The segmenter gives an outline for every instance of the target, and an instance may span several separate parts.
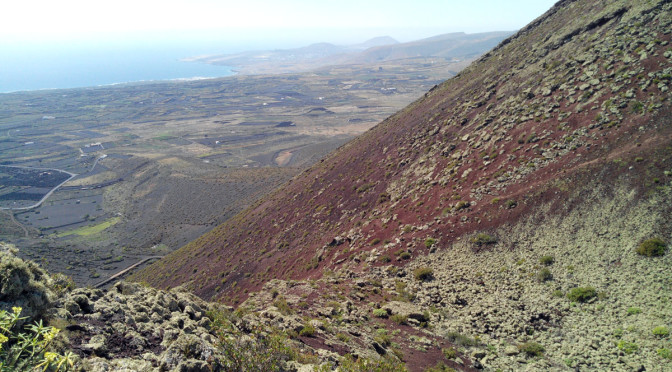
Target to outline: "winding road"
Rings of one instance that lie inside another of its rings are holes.
[[[24,207],[0,207],[0,210],[27,210],[39,207],[41,204],[57,190],[66,183],[71,180],[78,175],[61,169],[49,168],[42,168],[19,166],[12,166],[2,165],[5,167],[26,169],[35,170],[41,170],[56,171],[68,174],[70,177],[53,188],[46,194],[36,203],[32,205]],[[98,163],[98,161],[107,157],[108,156],[104,154],[98,157],[97,157],[89,172],[92,172]]]

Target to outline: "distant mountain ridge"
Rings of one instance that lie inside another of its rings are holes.
[[[260,51],[252,51],[228,55],[196,57],[187,60],[219,65],[234,66],[240,73],[293,72],[312,69],[330,65],[365,64],[386,62],[411,58],[442,58],[448,60],[469,60],[487,51],[512,34],[512,32],[489,32],[476,34],[456,33],[445,34],[411,42],[401,43],[388,36],[374,38],[359,44],[348,46],[340,46],[328,43],[318,43],[299,48],[282,50]]]

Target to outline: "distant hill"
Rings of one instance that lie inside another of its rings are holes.
[[[244,74],[249,73],[291,72],[304,71],[331,65],[350,64],[363,64],[376,63],[413,58],[440,58],[450,61],[455,60],[460,61],[472,59],[487,51],[512,34],[512,32],[491,32],[474,34],[458,33],[452,33],[406,43],[400,43],[388,36],[371,39],[363,43],[349,46],[339,46],[328,43],[319,43],[295,49],[264,51],[252,51],[229,55],[198,57],[189,60],[219,65],[223,65],[235,67],[237,71]]]

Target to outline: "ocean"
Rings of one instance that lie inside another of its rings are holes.
[[[127,46],[123,45],[93,46],[29,46],[15,45],[11,46],[0,46],[0,93],[22,91],[100,86],[131,82],[222,77],[233,75],[231,67],[210,65],[198,62],[185,62],[180,59],[196,56],[203,52],[187,46]]]

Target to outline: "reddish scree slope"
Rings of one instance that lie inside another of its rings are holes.
[[[425,238],[430,236],[445,244],[460,237],[514,222],[549,195],[581,186],[566,180],[584,177],[616,159],[637,157],[652,151],[670,152],[670,94],[672,5],[669,0],[647,2],[578,0],[558,2],[552,9],[452,79],[431,90],[424,97],[351,142],[236,217],[132,277],[163,288],[186,284],[198,295],[235,304],[270,279],[318,277],[369,249],[384,250],[385,240],[393,241],[404,230],[406,239],[415,242],[414,254],[423,254]],[[649,167],[651,177],[663,177],[664,160]]]

